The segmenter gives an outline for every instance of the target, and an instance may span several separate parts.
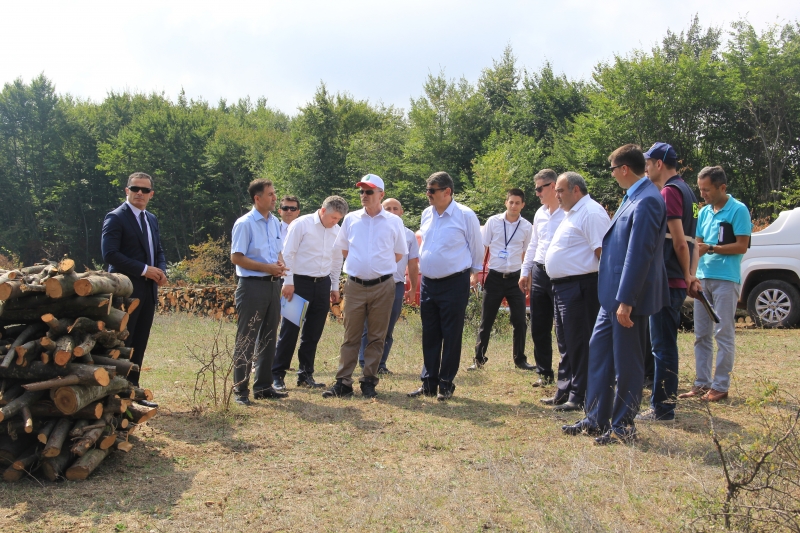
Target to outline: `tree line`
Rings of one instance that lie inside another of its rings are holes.
[[[702,26],[696,16],[681,33],[668,32],[659,45],[597,63],[589,80],[571,80],[546,63],[536,71],[520,67],[510,46],[475,82],[448,78],[444,71],[429,75],[407,110],[356,99],[346,93],[333,94],[321,83],[312,99],[292,117],[268,106],[266,98],[220,101],[214,106],[203,100],[188,100],[182,91],[174,102],[162,94],[112,92],[100,103],[57,93],[53,82],[43,74],[27,83],[21,79],[5,84],[0,95],[0,188],[4,200],[0,215],[0,253],[27,261],[67,254],[88,266],[101,264],[100,236],[104,215],[122,201],[126,177],[135,170],[154,175],[156,195],[149,207],[159,217],[165,251],[170,262],[191,255],[190,247],[229,234],[234,220],[251,207],[245,187],[255,177],[272,178],[279,193],[299,196],[307,213],[329,194],[339,194],[357,206],[356,177],[375,172],[387,181],[387,193],[405,204],[407,225],[415,229],[426,203],[424,180],[434,171],[446,170],[455,178],[457,199],[473,208],[482,221],[501,210],[506,188],[519,187],[529,196],[523,215],[530,219],[539,204],[533,190],[532,176],[542,167],[582,172],[594,198],[613,210],[622,195],[608,171],[607,155],[618,146],[632,141],[646,148],[656,141],[670,142],[680,154],[680,170],[691,184],[702,166],[722,165],[729,177],[729,191],[748,205],[756,216],[769,216],[800,203],[800,31],[798,22],[757,30],[742,19],[726,29]]]

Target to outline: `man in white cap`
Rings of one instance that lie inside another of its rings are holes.
[[[357,183],[363,209],[346,214],[334,246],[341,250],[345,259],[344,270],[348,277],[345,288],[345,330],[340,352],[340,360],[335,384],[323,393],[323,397],[348,397],[353,395],[353,383],[352,374],[358,362],[359,351],[364,324],[367,323],[367,343],[364,353],[365,365],[360,385],[363,397],[372,398],[377,396],[375,388],[379,381],[378,371],[395,295],[394,275],[397,270],[397,263],[408,251],[405,238],[405,230],[401,218],[383,209],[381,202],[384,197],[384,182],[378,175],[368,174]]]

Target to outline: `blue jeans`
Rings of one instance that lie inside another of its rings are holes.
[[[380,361],[379,368],[385,368],[386,364],[393,342],[393,329],[401,313],[405,290],[405,282],[397,282],[395,286],[395,295],[388,328],[385,339],[382,357]],[[359,365],[363,368],[365,363],[364,356],[364,352],[368,343],[367,336],[367,323],[365,322],[364,330],[362,335],[361,344],[358,356],[359,358]]]
[[[686,289],[676,288],[669,288],[670,304],[651,316],[649,321],[652,350],[654,361],[654,382],[651,400],[651,406],[657,418],[667,420],[674,419],[674,411],[676,403],[678,384],[679,355],[677,344],[677,334],[680,323],[680,311],[686,296]]]

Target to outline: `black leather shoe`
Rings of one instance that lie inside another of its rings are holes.
[[[284,391],[278,391],[271,386],[262,390],[256,391],[253,392],[253,398],[257,400],[262,399],[277,399],[284,398],[288,397],[288,393]]]
[[[481,362],[477,360],[475,360],[473,364],[469,367],[467,369],[468,371],[472,371],[479,370],[483,368],[486,362],[486,361]]]
[[[634,443],[638,438],[636,429],[633,425],[628,428],[618,430],[610,429],[595,439],[595,444],[600,445],[606,445],[619,443],[630,444]]]
[[[303,376],[298,376],[297,385],[299,387],[305,387],[314,389],[319,388],[324,388],[326,384],[316,382],[311,375],[305,375]]]
[[[336,397],[340,398],[351,397],[353,396],[353,390],[352,386],[348,386],[343,384],[341,380],[337,380],[335,384],[329,389],[323,392],[322,395],[323,398],[331,398]]]
[[[582,410],[582,406],[574,402],[568,401],[561,404],[554,406],[553,411],[575,411]]]
[[[152,408],[156,408],[160,405],[158,403],[146,400],[136,400],[136,403],[143,406]]]
[[[249,397],[236,397],[234,401],[235,403],[239,405],[248,407],[252,405],[252,403]]]
[[[451,399],[453,395],[453,390],[451,389],[448,389],[444,390],[440,390],[437,396],[437,401],[443,402],[444,401]]]
[[[519,360],[515,360],[515,364],[516,368],[529,371],[534,371],[537,367],[527,362],[527,360],[521,359]]]
[[[437,397],[437,390],[431,390],[424,387],[420,387],[420,388],[414,391],[406,394],[409,397],[418,397],[423,395],[427,397]]]
[[[550,386],[554,384],[554,382],[553,378],[549,377],[540,377],[537,381],[532,383],[532,387],[543,387]]]
[[[540,399],[541,404],[554,406],[559,405],[565,403],[565,401],[557,401],[555,396],[551,397],[543,398]]]
[[[272,388],[276,390],[277,391],[285,391],[286,389],[284,378],[274,378]]]
[[[360,385],[362,396],[367,399],[376,398],[378,395],[375,389],[376,385],[370,382],[361,382]]]
[[[378,368],[377,374],[382,375],[390,375],[393,373],[387,368],[388,367],[382,366]]]
[[[564,434],[574,436],[584,434],[592,436],[597,436],[602,435],[602,431],[599,427],[590,425],[586,419],[583,419],[573,424],[562,426],[562,431]]]

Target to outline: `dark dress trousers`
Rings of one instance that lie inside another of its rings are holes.
[[[646,348],[648,317],[670,303],[662,246],[666,231],[666,207],[657,187],[648,180],[644,180],[617,211],[603,240],[599,270],[598,291],[601,308],[596,321],[590,344],[586,403],[587,423],[603,430],[611,428],[617,431],[632,426],[641,401],[644,372],[644,352]],[[635,326],[627,328],[619,324],[616,314],[621,301],[632,306],[631,319]]]
[[[106,215],[102,230],[101,247],[104,261],[109,267],[109,271],[125,274],[131,280],[133,287],[132,297],[140,300],[139,305],[130,317],[127,326],[130,334],[126,341],[126,345],[133,348],[132,362],[141,367],[147,345],[156,307],[158,286],[155,281],[145,278],[142,274],[146,265],[154,266],[166,272],[166,261],[160,238],[158,222],[153,214],[145,211],[152,239],[154,258],[150,258],[150,248],[147,242],[146,232],[142,233],[140,224],[127,202]],[[137,387],[139,383],[139,372],[132,372],[126,378]]]

